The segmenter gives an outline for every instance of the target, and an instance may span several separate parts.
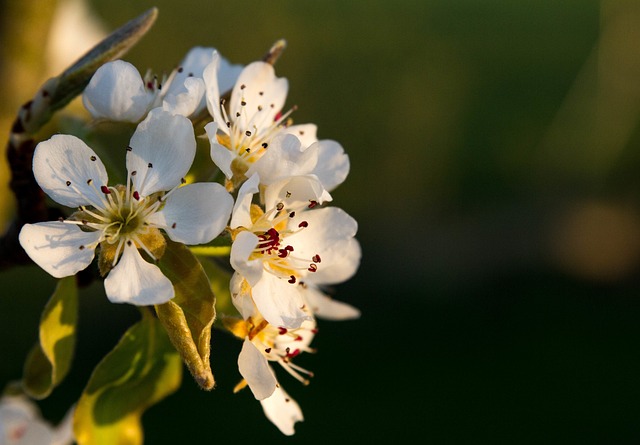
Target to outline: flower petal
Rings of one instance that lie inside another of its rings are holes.
[[[104,282],[107,298],[114,303],[128,303],[141,306],[165,303],[174,297],[174,291],[172,283],[160,270],[157,266],[144,260],[135,246],[125,245],[123,253],[117,264],[109,273]]]
[[[336,207],[329,207],[297,213],[290,221],[291,227],[297,227],[301,221],[307,221],[307,227],[287,238],[287,242],[295,247],[297,256],[303,258],[309,258],[319,254],[322,263],[317,264],[317,271],[304,276],[305,281],[318,284],[333,284],[342,282],[354,275],[360,264],[361,252],[360,245],[354,237],[357,230],[357,222],[343,210]]]
[[[221,61],[221,57],[216,50],[212,55],[212,60],[205,68],[203,72],[203,79],[205,83],[205,95],[207,107],[209,112],[213,118],[213,121],[217,123],[220,129],[229,135],[229,131],[225,123],[220,108],[220,88],[218,80],[218,74]],[[209,132],[210,138],[213,137]]]
[[[258,400],[262,400],[272,395],[276,388],[277,382],[274,374],[266,358],[247,337],[245,339],[238,360],[239,372],[247,382],[254,396]]]
[[[269,144],[269,148],[266,152],[260,159],[250,166],[246,174],[248,176],[258,172],[262,184],[269,185],[279,180],[285,179],[294,176],[299,176],[309,174],[314,170],[318,161],[318,146],[314,143],[308,149],[303,148],[299,139],[295,136],[291,134],[284,135],[275,137]]]
[[[314,124],[297,124],[285,128],[283,131],[284,134],[291,134],[296,136],[300,141],[303,148],[307,148],[308,147],[315,142],[317,142],[317,126]]]
[[[83,102],[88,111],[96,118],[104,118],[117,121],[139,122],[151,107],[156,97],[155,93],[148,91],[138,70],[130,63],[121,60],[117,60],[102,65],[93,76],[83,94]]]
[[[48,140],[39,143],[35,150],[33,158],[33,171],[35,179],[43,190],[55,201],[71,208],[83,205],[92,205],[103,208],[104,196],[98,189],[103,185],[107,185],[108,177],[105,167],[94,151],[81,140],[74,136],[68,135],[55,135]]]
[[[319,204],[333,200],[331,196],[324,188],[317,177],[314,175],[308,175],[304,176],[297,176],[280,180],[266,187],[264,194],[265,207],[268,209],[275,207],[278,203],[283,203],[286,209],[303,209],[309,206],[313,201]]]
[[[95,245],[101,235],[100,231],[84,232],[77,225],[60,222],[43,222],[34,224],[25,224],[20,231],[19,238],[20,244],[32,260],[47,272],[56,278],[60,278],[73,275],[87,267],[93,260],[95,252],[95,247],[83,247]]]
[[[216,122],[210,122],[205,126],[205,130],[209,139],[211,149],[210,154],[213,161],[228,179],[232,178],[233,174],[231,169],[231,165],[236,156],[235,152],[233,152],[226,147],[218,143],[217,135],[218,125]]]
[[[166,94],[161,107],[172,114],[177,114],[188,117],[197,112],[203,100],[205,88],[204,83],[202,79],[194,78],[190,77],[184,80],[181,87],[175,87],[172,92]]]
[[[312,317],[306,313],[301,309],[305,306],[305,302],[300,292],[300,286],[296,284],[290,284],[286,279],[278,277],[270,273],[263,273],[261,278],[252,288],[252,296],[258,310],[263,316],[266,321],[275,326],[291,329],[299,328],[305,320],[312,320]]]
[[[260,177],[256,174],[254,174],[245,181],[240,188],[234,206],[230,226],[233,229],[240,227],[250,228],[253,224],[251,218],[251,206],[253,195],[258,192],[259,188]]]
[[[303,295],[308,304],[308,306],[316,316],[323,319],[336,321],[343,320],[356,319],[360,317],[360,311],[356,308],[346,303],[332,299],[314,286],[307,282],[307,286],[303,291]]]
[[[181,180],[187,173],[195,157],[196,145],[193,127],[190,120],[183,116],[172,114],[157,107],[150,112],[146,119],[139,124],[131,139],[130,146],[131,150],[127,154],[127,169],[132,180],[134,189],[142,196],[148,196],[156,192],[169,190],[180,184]]]
[[[295,433],[294,426],[296,422],[304,420],[303,414],[297,402],[293,399],[279,386],[278,386],[270,397],[260,401],[266,417],[285,435],[290,436]]]
[[[315,146],[318,146],[318,160],[315,167],[311,172],[317,176],[323,185],[328,191],[332,191],[345,180],[348,175],[350,168],[349,158],[344,151],[343,147],[337,142],[332,140],[323,140],[315,143],[309,149]]]
[[[176,189],[167,197],[164,207],[147,219],[149,223],[153,223],[162,228],[172,240],[186,244],[201,244],[209,242],[222,232],[228,222],[233,204],[233,199],[223,186],[217,183],[193,183]]]
[[[246,231],[241,231],[236,237],[231,247],[230,258],[230,263],[232,267],[246,279],[251,287],[260,280],[263,274],[263,267],[262,260],[258,259],[251,260],[250,257],[258,243],[258,237],[253,233]]]
[[[235,117],[239,113],[244,115],[237,123],[242,130],[253,130],[253,125],[266,127],[271,125],[284,105],[288,91],[288,82],[286,78],[277,78],[273,65],[260,61],[251,63],[244,68],[237,81],[232,91],[230,101],[230,116]],[[247,129],[241,124],[246,123]]]

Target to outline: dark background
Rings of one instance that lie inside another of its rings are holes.
[[[433,444],[563,443],[630,444],[640,442],[640,174],[640,139],[637,126],[640,107],[640,3],[633,1],[550,0],[296,1],[91,1],[110,30],[157,4],[160,18],[147,36],[125,57],[143,71],[168,72],[193,45],[212,46],[236,64],[258,59],[280,37],[289,43],[275,70],[290,81],[289,106],[296,105],[295,122],[316,122],[320,139],[337,139],[351,157],[352,170],[346,182],[333,193],[335,204],[357,218],[364,259],[355,278],[336,287],[335,297],[361,308],[361,320],[342,322],[320,321],[316,355],[304,355],[296,362],[317,374],[307,388],[280,372],[280,383],[300,403],[306,419],[289,439],[268,422],[248,390],[234,396],[231,391],[239,377],[235,360],[241,343],[217,330],[213,336],[212,365],[219,387],[206,394],[186,374],[180,390],[144,414],[146,444],[221,443],[235,440],[271,443],[379,443],[408,440]],[[0,382],[19,378],[25,353],[35,340],[39,314],[55,282],[36,267],[1,273],[0,318]],[[82,389],[91,369],[138,317],[135,308],[108,304],[99,285],[83,293],[77,357],[71,376],[41,406],[46,417],[58,420]]]

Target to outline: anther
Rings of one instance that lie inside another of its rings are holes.
[[[270,348],[265,348],[265,352],[268,354],[271,352],[272,348],[268,347]]]
[[[152,163],[148,163],[148,168],[153,168],[153,164]]]
[[[266,149],[268,147],[268,143],[264,142],[263,144],[262,142],[262,147]]]
[[[181,178],[181,184],[185,184],[186,183],[186,179],[185,178]]]
[[[172,229],[175,229],[177,225],[177,224],[175,221],[171,226]]]
[[[296,277],[292,275],[291,274],[289,281],[288,279],[288,283],[293,284],[296,282]]]
[[[127,240],[127,246],[131,246],[132,245],[132,241],[131,240]]]
[[[140,200],[140,196],[138,191],[134,191],[132,195],[134,199],[136,199],[138,201]]]
[[[294,218],[295,216],[295,211],[293,211],[289,213],[289,217],[291,218]]]
[[[137,175],[137,171],[132,171],[131,174],[131,176],[133,176]]]
[[[126,150],[127,152],[131,152],[132,151],[132,147],[131,146],[127,146]]]
[[[301,221],[298,226],[300,228],[304,228],[308,227],[308,222],[306,221]]]
[[[318,202],[314,200],[311,200],[309,201],[310,203],[308,207],[309,208],[311,209],[317,206],[318,204]]]
[[[246,87],[245,83],[244,85],[243,83],[240,87],[241,90],[244,90]]]
[[[279,211],[283,210],[284,206],[285,205],[281,202],[276,205],[276,209]]]
[[[241,101],[241,106],[246,106],[246,101],[242,100],[244,101]]]
[[[107,195],[112,193],[106,185],[102,185],[100,188],[100,189],[104,195],[105,194]]]
[[[317,270],[317,265],[312,263],[313,264],[310,264],[308,269],[306,269],[310,272],[316,272]]]
[[[287,329],[283,327],[279,327],[278,329],[279,331],[279,335],[283,335],[287,333],[288,331]]]
[[[290,198],[292,195],[293,194],[289,191],[287,191],[285,196],[287,197],[285,198]]]
[[[183,71],[183,67],[178,67],[177,71],[178,73],[182,73]]]
[[[85,246],[84,245],[80,245],[79,248],[79,250],[84,250]]]
[[[87,185],[91,185],[92,181],[93,183],[92,179],[89,179],[86,181]]]
[[[96,161],[97,158],[95,158],[97,157],[92,155],[90,158],[91,161]]]
[[[71,185],[71,181],[66,180],[68,181],[66,181],[66,186],[70,186]]]
[[[250,133],[252,132],[248,130],[246,131],[245,132],[246,136],[249,137],[250,137],[252,133]]]
[[[319,255],[317,254],[312,257],[312,261],[315,263],[320,263],[321,261],[321,259]]]

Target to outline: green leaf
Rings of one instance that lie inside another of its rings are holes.
[[[204,389],[209,390],[213,388],[215,383],[210,366],[210,351],[211,329],[216,316],[215,307],[215,297],[206,274],[201,264],[189,249],[182,244],[168,240],[165,252],[159,263],[161,269],[174,285],[175,296],[171,301],[155,307],[157,315],[167,331],[172,342],[196,381]]]
[[[160,323],[148,312],[144,310],[142,320],[130,328],[111,352],[105,356],[95,369],[77,405],[74,416],[74,432],[78,445],[137,445],[143,443],[143,431],[140,418],[146,409],[176,391],[180,385],[182,374],[182,363]]]
[[[78,295],[75,277],[71,276],[61,279],[46,306],[41,317],[39,331],[39,341],[31,350],[26,360],[23,378],[23,386],[26,393],[33,398],[40,399],[47,397],[58,384],[62,381],[69,371],[73,357],[75,348],[78,311]]]
[[[55,111],[63,107],[84,90],[94,73],[102,64],[118,58],[124,54],[140,40],[152,26],[158,16],[158,10],[154,7],[119,28],[99,43],[59,76],[49,79],[45,83],[31,100],[20,109],[18,119],[23,129],[30,134],[35,134],[42,126],[48,122]]]

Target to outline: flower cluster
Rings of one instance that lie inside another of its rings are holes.
[[[327,286],[343,282],[355,275],[362,254],[356,238],[357,222],[343,210],[331,205],[331,192],[345,180],[350,168],[348,157],[338,142],[318,139],[315,124],[293,124],[292,117],[296,107],[285,107],[288,90],[288,80],[276,76],[273,64],[261,60],[242,66],[231,64],[212,48],[195,47],[169,76],[143,75],[131,64],[120,59],[101,65],[82,94],[85,107],[95,120],[138,124],[126,149],[126,175],[122,184],[110,184],[106,166],[96,152],[75,135],[56,135],[38,144],[33,155],[33,174],[39,186],[54,202],[73,209],[57,221],[24,224],[18,239],[31,259],[55,278],[69,277],[96,263],[109,301],[144,306],[160,306],[176,298],[176,285],[184,277],[167,274],[162,263],[168,243],[192,246],[227,245],[228,285],[235,313],[220,314],[223,326],[243,341],[237,364],[242,378],[236,389],[248,386],[268,417],[285,435],[294,434],[294,423],[303,419],[299,405],[281,388],[271,362],[306,385],[313,373],[293,362],[302,352],[314,352],[311,343],[318,330],[317,318],[344,320],[359,317],[359,310],[326,295]],[[209,168],[195,163],[200,135],[208,142]],[[222,176],[194,182],[200,171],[210,171],[214,165]],[[212,260],[198,255],[198,261]]]

